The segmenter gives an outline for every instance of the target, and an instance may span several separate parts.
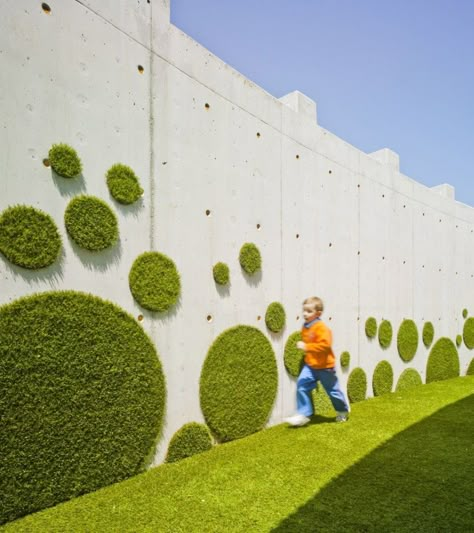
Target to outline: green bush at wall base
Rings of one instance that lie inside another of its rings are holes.
[[[65,178],[73,178],[79,175],[82,171],[82,163],[75,150],[71,146],[61,143],[59,144],[54,144],[49,151],[48,158],[52,168],[57,174]]]
[[[8,521],[130,477],[145,469],[147,460],[153,452],[163,419],[165,400],[165,384],[162,369],[153,344],[136,321],[116,305],[84,293],[65,291],[45,293],[23,298],[0,308],[0,410],[2,417],[0,428],[0,491],[2,502],[0,509],[0,523]]]
[[[367,391],[367,378],[365,373],[362,368],[355,368],[350,374],[348,380],[347,390],[349,399],[352,404],[359,401],[365,400]]]
[[[474,358],[471,360],[466,372],[466,375],[474,375]]]
[[[118,202],[126,205],[131,204],[138,200],[143,194],[143,190],[140,185],[139,180],[134,171],[128,166],[120,163],[116,163],[107,171],[106,178],[107,186],[112,197]]]
[[[464,342],[467,348],[469,349],[473,349],[474,347],[474,318],[470,317],[465,321],[463,329],[463,336]]]
[[[290,375],[294,377],[298,377],[300,372],[303,365],[304,355],[304,351],[300,350],[296,347],[296,343],[302,340],[301,334],[300,330],[291,334],[288,338],[285,344],[284,355],[284,364],[286,369]]]
[[[158,252],[145,252],[136,258],[129,273],[129,284],[132,294],[135,299],[142,307],[151,311],[164,312],[177,303],[180,294],[181,288],[180,276],[173,261],[165,255]]]
[[[392,340],[392,336],[393,332],[391,323],[387,320],[383,320],[379,326],[378,337],[380,346],[385,349],[390,346]]]
[[[193,422],[183,425],[174,435],[170,441],[165,462],[172,463],[209,450],[212,448],[212,438],[208,428],[203,424]]]
[[[286,322],[286,316],[284,308],[282,304],[278,302],[272,302],[268,307],[265,316],[265,321],[267,326],[269,330],[276,333],[281,331],[284,327]]]
[[[412,320],[406,319],[401,324],[398,332],[397,341],[397,346],[400,357],[406,362],[408,362],[412,360],[417,350],[418,344],[418,331],[415,324]]]
[[[256,245],[252,243],[245,243],[242,247],[239,254],[239,261],[242,268],[247,274],[252,275],[261,270],[262,262],[260,252]]]
[[[350,363],[350,354],[348,351],[344,351],[341,355],[340,357],[340,361],[341,367],[345,369],[349,367]]]
[[[57,260],[60,254],[62,244],[59,232],[52,218],[47,214],[33,207],[19,205],[8,208],[0,214],[0,250],[6,258],[14,264],[29,269],[39,269],[49,266]]]
[[[396,392],[406,390],[418,386],[422,384],[422,380],[420,375],[415,369],[409,368],[403,371],[398,380],[396,387]]]
[[[335,417],[336,413],[329,397],[325,390],[319,382],[314,390],[313,388],[311,395],[314,410],[314,414],[326,417]]]
[[[366,336],[370,339],[374,338],[376,336],[377,332],[377,322],[375,318],[373,317],[369,317],[366,321],[365,326],[365,330]]]
[[[226,263],[219,262],[214,265],[213,270],[213,277],[215,282],[220,285],[228,285],[230,281],[230,273],[229,268]]]
[[[249,326],[236,326],[225,331],[219,335],[210,348],[202,369],[200,381],[200,405],[206,421],[213,434],[222,442],[237,439],[258,431],[265,425],[272,408],[277,393],[278,375],[274,352],[270,343],[259,329]]]
[[[392,367],[389,362],[384,360],[378,363],[374,371],[372,384],[374,396],[378,396],[392,392],[393,382],[394,377]]]
[[[433,341],[434,335],[434,327],[432,323],[430,322],[426,322],[423,327],[422,336],[425,347],[428,348],[430,347]]]
[[[443,337],[436,342],[431,350],[428,358],[426,376],[426,383],[454,378],[460,375],[460,363],[457,348],[450,338]]]
[[[65,223],[67,231],[73,240],[80,246],[90,251],[100,251],[112,246],[117,242],[119,234],[117,218],[112,210],[105,202],[98,198],[91,196],[81,195],[72,199],[65,211]]]

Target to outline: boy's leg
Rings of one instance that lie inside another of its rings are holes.
[[[311,391],[316,387],[317,379],[315,376],[315,371],[306,365],[304,365],[302,371],[301,371],[297,381],[297,412],[309,418],[313,413],[313,406],[311,396]]]
[[[318,377],[327,393],[335,410],[339,413],[348,413],[350,409],[349,405],[341,388],[335,369],[324,369],[322,370],[318,370]]]

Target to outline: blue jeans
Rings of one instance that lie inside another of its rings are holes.
[[[341,388],[334,368],[326,369],[314,369],[305,364],[301,371],[297,381],[297,412],[308,417],[313,414],[313,406],[310,393],[316,386],[318,381],[320,381],[328,395],[334,408],[338,412],[350,412],[349,405]]]

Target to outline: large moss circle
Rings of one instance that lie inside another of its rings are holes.
[[[467,348],[469,349],[473,349],[474,347],[474,318],[470,317],[465,321],[463,329],[463,336],[464,342]]]
[[[282,304],[278,302],[272,302],[268,307],[265,316],[265,321],[267,326],[269,330],[276,333],[281,331],[284,327],[286,322],[286,314],[284,308]]]
[[[294,377],[298,377],[302,367],[303,363],[304,356],[304,352],[296,347],[296,343],[302,340],[301,334],[300,330],[291,334],[288,338],[285,344],[284,353],[284,363],[285,367],[290,375]]]
[[[422,336],[423,342],[426,348],[430,347],[433,341],[434,335],[434,327],[432,323],[430,322],[426,322],[423,327]]]
[[[260,330],[250,326],[236,326],[225,331],[216,339],[210,348],[203,366],[200,381],[200,402],[202,411],[209,427],[220,441],[228,441],[243,437],[259,430],[265,425],[273,405],[276,396],[278,380],[277,368],[274,353],[270,343]]]
[[[370,339],[374,338],[376,336],[377,332],[377,322],[375,318],[373,317],[369,317],[366,321],[365,326],[365,330],[366,336]]]
[[[107,186],[112,197],[119,203],[128,205],[133,203],[139,199],[143,194],[143,190],[140,185],[139,180],[134,171],[128,166],[120,163],[116,163],[107,171],[106,178]]]
[[[398,380],[396,387],[396,391],[398,392],[410,389],[414,387],[418,386],[422,384],[422,379],[420,375],[416,370],[411,368],[408,368],[403,371]]]
[[[402,322],[399,328],[397,339],[397,346],[400,357],[406,362],[408,362],[412,360],[417,350],[418,344],[418,331],[416,325],[413,320],[405,319]]]
[[[362,368],[356,368],[349,374],[347,389],[349,400],[353,403],[365,400],[367,391],[367,378],[365,373]]]
[[[252,275],[261,270],[262,262],[260,252],[256,245],[252,243],[245,243],[242,247],[239,254],[239,261],[242,268],[247,274]]]
[[[74,148],[66,144],[61,143],[59,144],[55,144],[50,148],[48,156],[52,169],[59,175],[66,178],[73,178],[79,175],[82,170],[82,163]]]
[[[391,323],[387,320],[383,320],[379,326],[378,335],[379,343],[382,348],[386,349],[390,346],[392,339],[393,332]]]
[[[138,303],[143,307],[151,311],[163,312],[168,310],[171,306],[175,305],[179,297],[181,288],[180,277],[174,262],[170,258],[163,254],[158,252],[145,252],[136,258],[129,273],[129,285],[133,296]]]
[[[474,358],[471,360],[466,372],[466,375],[474,375]]]
[[[372,384],[374,396],[378,396],[389,393],[392,391],[394,377],[392,367],[388,361],[380,361],[377,365],[374,371]]]
[[[102,200],[92,196],[83,195],[73,198],[67,207],[65,213],[65,223],[67,231],[73,240],[80,246],[91,251],[100,251],[112,246],[117,242],[119,234],[117,218],[109,206]]]
[[[137,322],[119,307],[99,298],[83,293],[65,291],[45,293],[21,299],[0,308],[0,410],[2,417],[0,428],[0,492],[2,496],[0,523],[53,505],[137,474],[147,466],[161,428],[165,402],[165,384],[162,369],[154,346]]]
[[[52,218],[47,214],[33,207],[19,205],[7,208],[0,216],[0,250],[6,258],[14,264],[29,269],[38,269],[46,267],[55,262],[59,256],[62,244],[59,232]]]
[[[436,342],[431,350],[428,358],[426,376],[426,383],[454,378],[460,375],[460,364],[458,352],[456,347],[452,340],[446,337],[442,337]]]
[[[204,424],[200,424],[195,422],[184,424],[174,435],[170,441],[165,461],[169,463],[178,461],[197,454],[210,450],[212,447],[212,438],[208,428]]]

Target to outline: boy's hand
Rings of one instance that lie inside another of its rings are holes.
[[[301,350],[305,350],[306,349],[306,345],[303,341],[299,341],[296,343],[296,347]]]

